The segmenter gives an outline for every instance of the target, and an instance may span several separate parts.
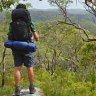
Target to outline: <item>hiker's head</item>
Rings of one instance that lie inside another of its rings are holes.
[[[21,8],[26,9],[26,5],[25,4],[21,4],[21,3],[17,5],[16,8],[17,9]]]

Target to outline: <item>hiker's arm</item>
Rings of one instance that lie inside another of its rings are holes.
[[[36,28],[33,22],[32,21],[31,26],[32,35],[36,42],[37,41],[39,40],[39,36],[37,32],[36,33]]]
[[[33,32],[33,39],[34,37],[35,41],[38,41],[39,40],[39,36],[37,32]]]

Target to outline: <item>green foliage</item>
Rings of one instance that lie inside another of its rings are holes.
[[[46,71],[45,71],[42,69],[39,70],[39,72],[38,70],[36,74],[38,82],[37,80],[38,87],[39,85],[43,90],[45,92],[45,96],[95,96],[96,94],[94,93],[95,91],[96,93],[96,90],[93,92],[92,93],[90,88],[92,85],[92,83],[90,82],[81,82],[76,79],[76,75],[75,74],[70,72],[64,71],[60,68],[56,68],[56,70],[55,70],[53,75],[52,75]]]
[[[48,1],[51,5],[55,4],[59,5],[63,7],[66,7],[66,3],[67,4],[73,3],[73,0],[48,0]],[[57,5],[57,7],[58,7],[58,6]]]
[[[2,11],[4,9],[10,8],[10,6],[16,2],[20,1],[18,0],[1,0],[0,5],[0,11]]]
[[[40,70],[39,71],[37,75],[37,80],[38,84],[44,91],[46,96],[53,96],[54,93],[54,96],[95,96],[96,94],[96,82],[95,77],[96,79],[95,62],[95,55],[96,57],[94,50],[95,52],[96,47],[94,42],[92,43],[84,43],[79,35],[79,31],[75,29],[71,26],[70,27],[64,24],[62,24],[62,25],[55,21],[56,22],[52,22],[46,23],[43,25],[43,23],[38,23],[38,29],[40,33],[41,39],[39,43],[40,43],[38,47],[39,51],[39,56],[42,57],[38,59],[43,62],[40,62],[38,64],[42,63],[42,67],[46,69],[48,71]],[[56,68],[60,65],[61,69]],[[42,25],[44,26],[41,26]],[[62,95],[63,94],[65,95]]]
[[[37,44],[37,52],[34,54],[36,59],[35,60],[35,64],[36,82],[36,86],[40,86],[39,87],[44,90],[45,96],[95,96],[96,94],[96,77],[95,64],[96,58],[95,60],[96,53],[95,55],[96,46],[95,42],[91,43],[87,43],[83,42],[80,36],[79,31],[75,29],[71,26],[69,26],[65,24],[61,24],[56,20],[48,22],[40,22],[36,23],[37,30],[40,35],[40,40]],[[4,85],[5,90],[2,88],[0,91],[2,94],[3,95],[8,94],[8,96],[14,91],[14,77],[13,79],[14,68],[13,59],[10,48],[9,50],[8,48],[7,51],[5,61],[6,74],[5,81],[5,87]],[[22,74],[21,84],[22,88],[24,88],[28,86],[28,79],[26,78],[27,74],[27,72],[25,68],[23,66],[22,70],[21,74]],[[4,48],[3,43],[6,38],[6,36],[1,38],[0,39],[0,43],[1,49],[0,48],[1,55],[0,55],[2,58],[2,49]],[[0,82],[2,78],[1,75],[1,70],[0,72]],[[7,31],[9,30],[7,29],[6,29]],[[1,69],[1,64],[0,67]],[[10,83],[11,81],[11,85]]]
[[[92,43],[86,43],[83,47],[82,45],[82,49],[81,49],[83,53],[87,53],[88,55],[88,53],[96,51],[96,43],[94,42],[90,42]]]
[[[82,55],[81,60],[81,64],[85,66],[90,65],[90,66],[93,65],[91,66],[95,65],[95,62],[96,58],[95,60],[96,52],[95,54],[96,49],[96,45],[94,41],[92,44],[92,41],[91,43],[87,43],[81,47],[80,55],[81,54]]]
[[[8,9],[12,6],[10,5],[13,5],[19,2],[20,0],[1,0],[0,3],[0,11],[3,11],[4,9]],[[29,9],[30,8],[32,7],[31,3],[26,3],[26,5]],[[26,0],[21,0],[21,1],[25,1]]]
[[[32,7],[31,3],[26,3],[26,7],[28,8],[32,8]]]
[[[43,48],[39,48],[39,45],[38,48],[42,58],[42,61],[46,61],[44,63],[45,65],[43,66],[49,67],[54,66],[55,68],[55,65],[59,65],[63,67],[67,67],[69,69],[75,70],[74,69],[71,65],[71,63],[77,66],[78,62],[77,63],[78,55],[77,57],[78,53],[78,52],[83,43],[78,31],[72,28],[72,26],[68,27],[66,24],[62,24],[62,25],[55,21],[54,22],[46,23],[45,24],[45,25],[40,27],[40,29],[39,28],[38,26],[38,30],[40,30],[41,30],[40,37],[41,35],[40,46],[41,47]],[[41,29],[42,27],[42,31]],[[70,60],[71,58],[71,62]]]

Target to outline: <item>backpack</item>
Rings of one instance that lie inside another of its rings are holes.
[[[30,31],[30,28],[31,24],[30,26],[31,22],[31,18],[29,13],[28,10],[20,8],[19,9],[15,9],[13,10],[11,15],[12,17],[12,22],[10,24],[12,31],[12,40],[20,41],[24,41],[31,40],[32,34]]]

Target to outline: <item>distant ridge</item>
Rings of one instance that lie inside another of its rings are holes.
[[[88,12],[84,9],[67,9],[68,12],[72,14],[88,14]],[[59,9],[29,9],[32,11],[42,11],[49,12],[47,11],[52,12],[52,11],[55,12],[60,12]]]
[[[68,12],[72,14],[88,14],[88,12],[86,10],[82,9],[68,9]]]
[[[29,9],[32,19],[34,22],[37,21],[45,21],[49,20],[60,17],[60,11],[57,9]],[[80,9],[68,9],[68,13],[71,14],[76,15],[80,14],[78,15],[83,15],[88,14],[88,12],[84,10]],[[1,12],[3,13],[0,13],[0,20],[4,20],[5,16],[5,12]]]

